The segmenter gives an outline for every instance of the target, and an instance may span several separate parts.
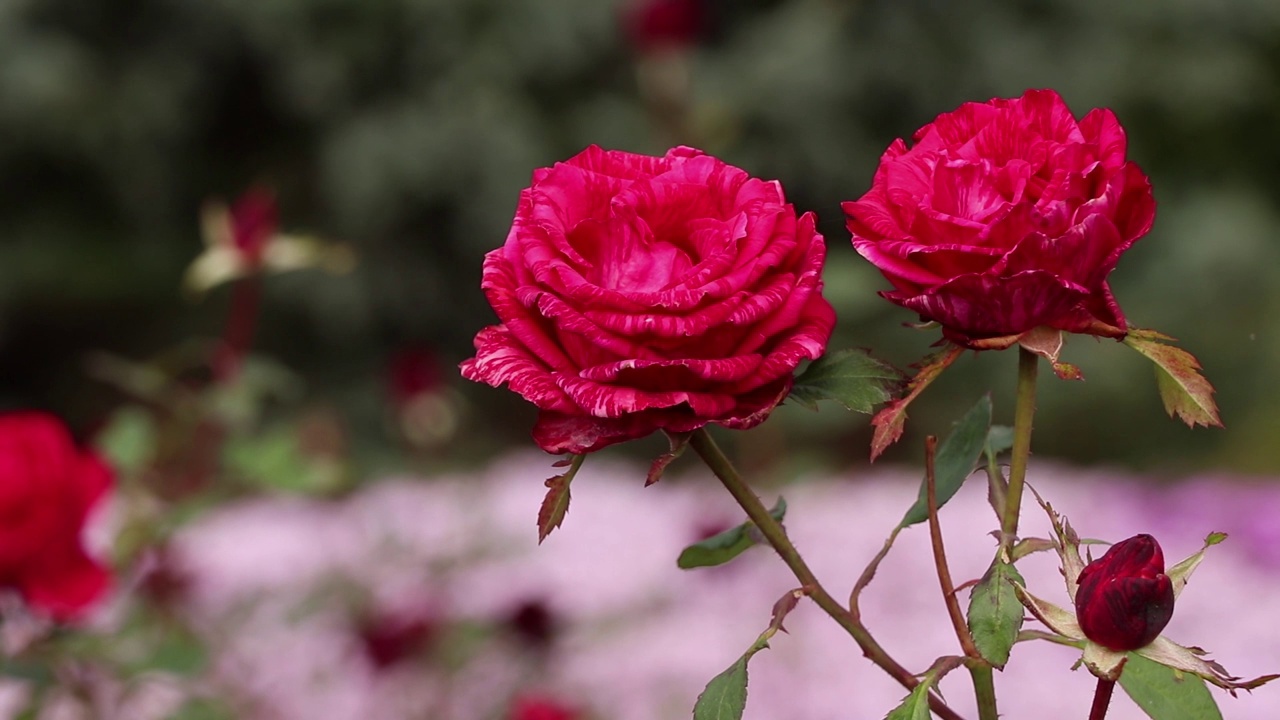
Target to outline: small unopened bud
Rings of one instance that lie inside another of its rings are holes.
[[[1079,576],[1076,598],[1076,613],[1081,629],[1090,640],[1113,650],[1126,651],[1143,647],[1155,640],[1171,618],[1174,606],[1173,582],[1165,573],[1164,558],[1160,547],[1152,535],[1140,534],[1114,545],[1102,556],[1085,567]]]

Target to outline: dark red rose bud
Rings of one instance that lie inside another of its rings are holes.
[[[1171,619],[1175,601],[1172,582],[1165,573],[1164,558],[1160,547],[1152,535],[1140,534],[1112,546],[1104,555],[1085,567],[1078,577],[1079,586],[1076,596],[1076,610],[1079,623],[1085,635],[1094,642],[1117,651],[1125,651],[1140,648],[1154,641]]]

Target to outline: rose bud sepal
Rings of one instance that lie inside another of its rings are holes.
[[[1097,677],[1108,680],[1118,679],[1128,658],[1134,654],[1181,672],[1191,673],[1234,694],[1237,689],[1253,689],[1280,676],[1269,675],[1247,680],[1231,675],[1221,664],[1205,658],[1207,652],[1201,648],[1181,646],[1162,636],[1157,636],[1146,645],[1132,650],[1114,650],[1092,640],[1086,635],[1074,613],[1031,594],[1022,585],[1015,583],[1014,588],[1019,599],[1028,610],[1058,636],[1051,639],[1057,642],[1083,648],[1082,663]],[[1085,564],[1081,560],[1079,551],[1080,539],[1068,522],[1037,495],[1037,499],[1048,514],[1055,533],[1055,547],[1062,563],[1062,572],[1071,601],[1076,601]],[[1184,588],[1208,548],[1223,541],[1227,534],[1216,532],[1207,536],[1201,550],[1169,569],[1165,574],[1169,579],[1175,600]]]

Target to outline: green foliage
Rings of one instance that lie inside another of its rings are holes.
[[[1222,716],[1204,680],[1188,673],[1183,673],[1130,652],[1118,683],[1140,708],[1153,720],[1222,720]]]
[[[748,521],[687,547],[681,552],[677,560],[678,567],[688,569],[721,565],[730,561],[757,543],[753,532],[754,524]],[[787,507],[785,500],[780,496],[769,514],[776,520],[782,522],[785,516]]]
[[[694,720],[739,720],[743,715],[747,698],[748,670],[747,666],[751,653],[741,657],[731,666],[711,680],[697,699],[694,709]]]
[[[307,456],[300,447],[296,431],[285,425],[277,425],[255,435],[236,437],[228,441],[225,451],[225,458],[228,470],[241,482],[261,489],[308,495],[317,495],[330,493],[340,488],[344,481],[343,470],[335,459]]]
[[[98,446],[112,467],[118,472],[131,475],[140,472],[151,459],[157,440],[157,431],[151,415],[141,408],[129,406],[122,409],[113,414],[108,425],[98,438]]]
[[[1012,583],[1026,584],[1014,566],[997,557],[980,582],[972,591],[967,616],[968,626],[977,649],[987,661],[997,668],[1003,668],[1008,661],[1010,653],[1023,623],[1024,610]]]
[[[819,400],[835,400],[850,410],[869,414],[874,406],[890,400],[904,380],[904,376],[895,368],[877,359],[864,349],[848,349],[828,353],[810,364],[796,379],[789,398],[815,411]]]
[[[984,395],[961,419],[938,447],[935,463],[936,496],[939,509],[952,498],[973,470],[986,445],[992,414],[992,404],[990,396]],[[922,480],[918,498],[904,516],[899,526],[906,527],[928,520],[928,508],[926,483]]]

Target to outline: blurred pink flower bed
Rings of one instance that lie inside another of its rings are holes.
[[[565,524],[538,547],[535,517],[551,467],[547,455],[518,453],[469,476],[385,479],[339,501],[260,499],[220,509],[183,532],[172,551],[187,576],[189,620],[213,646],[216,684],[231,689],[243,718],[427,718],[462,720],[501,717],[517,692],[552,697],[594,719],[639,720],[687,719],[705,683],[734,662],[768,624],[772,603],[798,584],[770,549],[757,546],[726,566],[685,572],[675,566],[680,550],[703,535],[741,522],[740,511],[706,471],[674,472],[655,487],[642,488],[645,468],[591,457],[574,483],[572,504]],[[1172,563],[1198,550],[1210,530],[1230,533],[1228,541],[1212,549],[1182,597],[1166,634],[1179,643],[1204,646],[1235,675],[1254,676],[1280,668],[1280,625],[1268,609],[1280,604],[1280,485],[1210,475],[1161,485],[1105,471],[1074,469],[1033,460],[1028,481],[1087,537],[1119,539],[1144,531],[1156,535]],[[803,601],[767,650],[752,659],[746,719],[880,719],[906,692],[859,655],[857,647],[819,609]],[[767,505],[781,492],[789,504],[787,529],[823,583],[842,598],[915,497],[920,476],[913,470],[876,466],[759,492]],[[905,531],[860,602],[865,622],[886,649],[909,668],[922,672],[937,656],[959,653],[942,604],[924,525]],[[417,627],[491,625],[530,604],[545,606],[554,620],[550,646],[529,648],[509,636],[480,633],[466,642],[465,662],[436,657],[372,662],[369,646],[353,628],[353,610]],[[1070,669],[1079,652],[1035,640],[1017,645],[1007,670],[996,677],[1003,717],[1076,720],[1087,713],[1094,677]],[[971,482],[940,513],[955,582],[979,578],[993,556],[995,520],[981,483]],[[1214,688],[1228,720],[1280,718],[1280,692],[1264,688],[1233,700]],[[1048,600],[1068,603],[1053,553],[1038,553],[1018,563],[1030,588]],[[949,704],[973,716],[972,686],[961,672],[941,684]],[[1049,521],[1029,496],[1023,515],[1022,535],[1048,536]],[[1139,720],[1146,715],[1118,691],[1110,716],[1114,720]]]

